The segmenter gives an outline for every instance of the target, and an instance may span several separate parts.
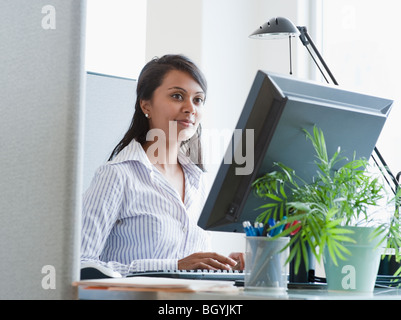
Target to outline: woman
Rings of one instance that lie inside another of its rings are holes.
[[[91,261],[106,266],[124,275],[133,272],[150,270],[205,269],[229,269],[243,264],[243,254],[234,253],[227,257],[211,252],[207,233],[196,225],[206,197],[204,186],[202,156],[200,139],[202,111],[206,96],[206,82],[200,70],[186,57],[179,55],[167,55],[157,59],[153,59],[143,69],[139,77],[137,87],[137,97],[133,119],[127,133],[113,151],[108,162],[98,169],[89,188],[84,195],[81,262]]]

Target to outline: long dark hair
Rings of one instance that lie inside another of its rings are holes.
[[[110,161],[134,139],[143,145],[146,141],[146,136],[150,128],[148,121],[140,106],[140,100],[150,100],[155,90],[161,85],[164,78],[167,73],[172,70],[177,70],[186,72],[199,84],[206,96],[207,89],[207,85],[205,77],[196,65],[188,58],[182,55],[166,55],[162,57],[153,59],[145,65],[140,74],[138,80],[136,92],[137,95],[134,115],[128,130],[122,139],[113,150],[109,158]],[[181,147],[186,154],[200,168],[204,171],[204,167],[202,157],[201,138],[201,125],[199,125],[197,131],[189,140],[182,142]]]

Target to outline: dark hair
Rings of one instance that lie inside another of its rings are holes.
[[[149,130],[149,124],[147,119],[140,106],[140,100],[150,100],[155,90],[161,85],[164,78],[167,73],[172,70],[177,70],[187,72],[200,86],[206,96],[207,86],[206,81],[202,73],[192,61],[183,55],[166,55],[162,57],[153,59],[145,65],[140,74],[138,80],[136,92],[137,96],[135,106],[135,111],[130,126],[128,130],[122,139],[113,150],[109,158],[110,161],[134,139],[143,145],[146,141],[146,136]],[[181,147],[183,150],[197,166],[204,170],[202,158],[202,151],[200,138],[201,132],[201,124],[192,138],[186,141],[182,142]]]

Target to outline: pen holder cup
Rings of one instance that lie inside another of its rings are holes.
[[[287,290],[287,286],[289,273],[289,265],[285,263],[289,255],[289,248],[282,250],[288,243],[290,239],[287,237],[278,238],[273,240],[267,237],[246,237],[245,270],[245,289],[255,290],[284,292]]]

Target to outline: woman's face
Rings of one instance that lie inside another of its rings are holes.
[[[205,98],[205,94],[200,86],[188,73],[177,70],[172,70],[167,73],[164,78],[161,85],[155,90],[151,99],[141,101],[141,107],[144,113],[148,115],[150,130],[155,129],[161,129],[165,134],[167,139],[181,142],[189,139],[194,135],[198,127],[202,117],[202,110]]]

